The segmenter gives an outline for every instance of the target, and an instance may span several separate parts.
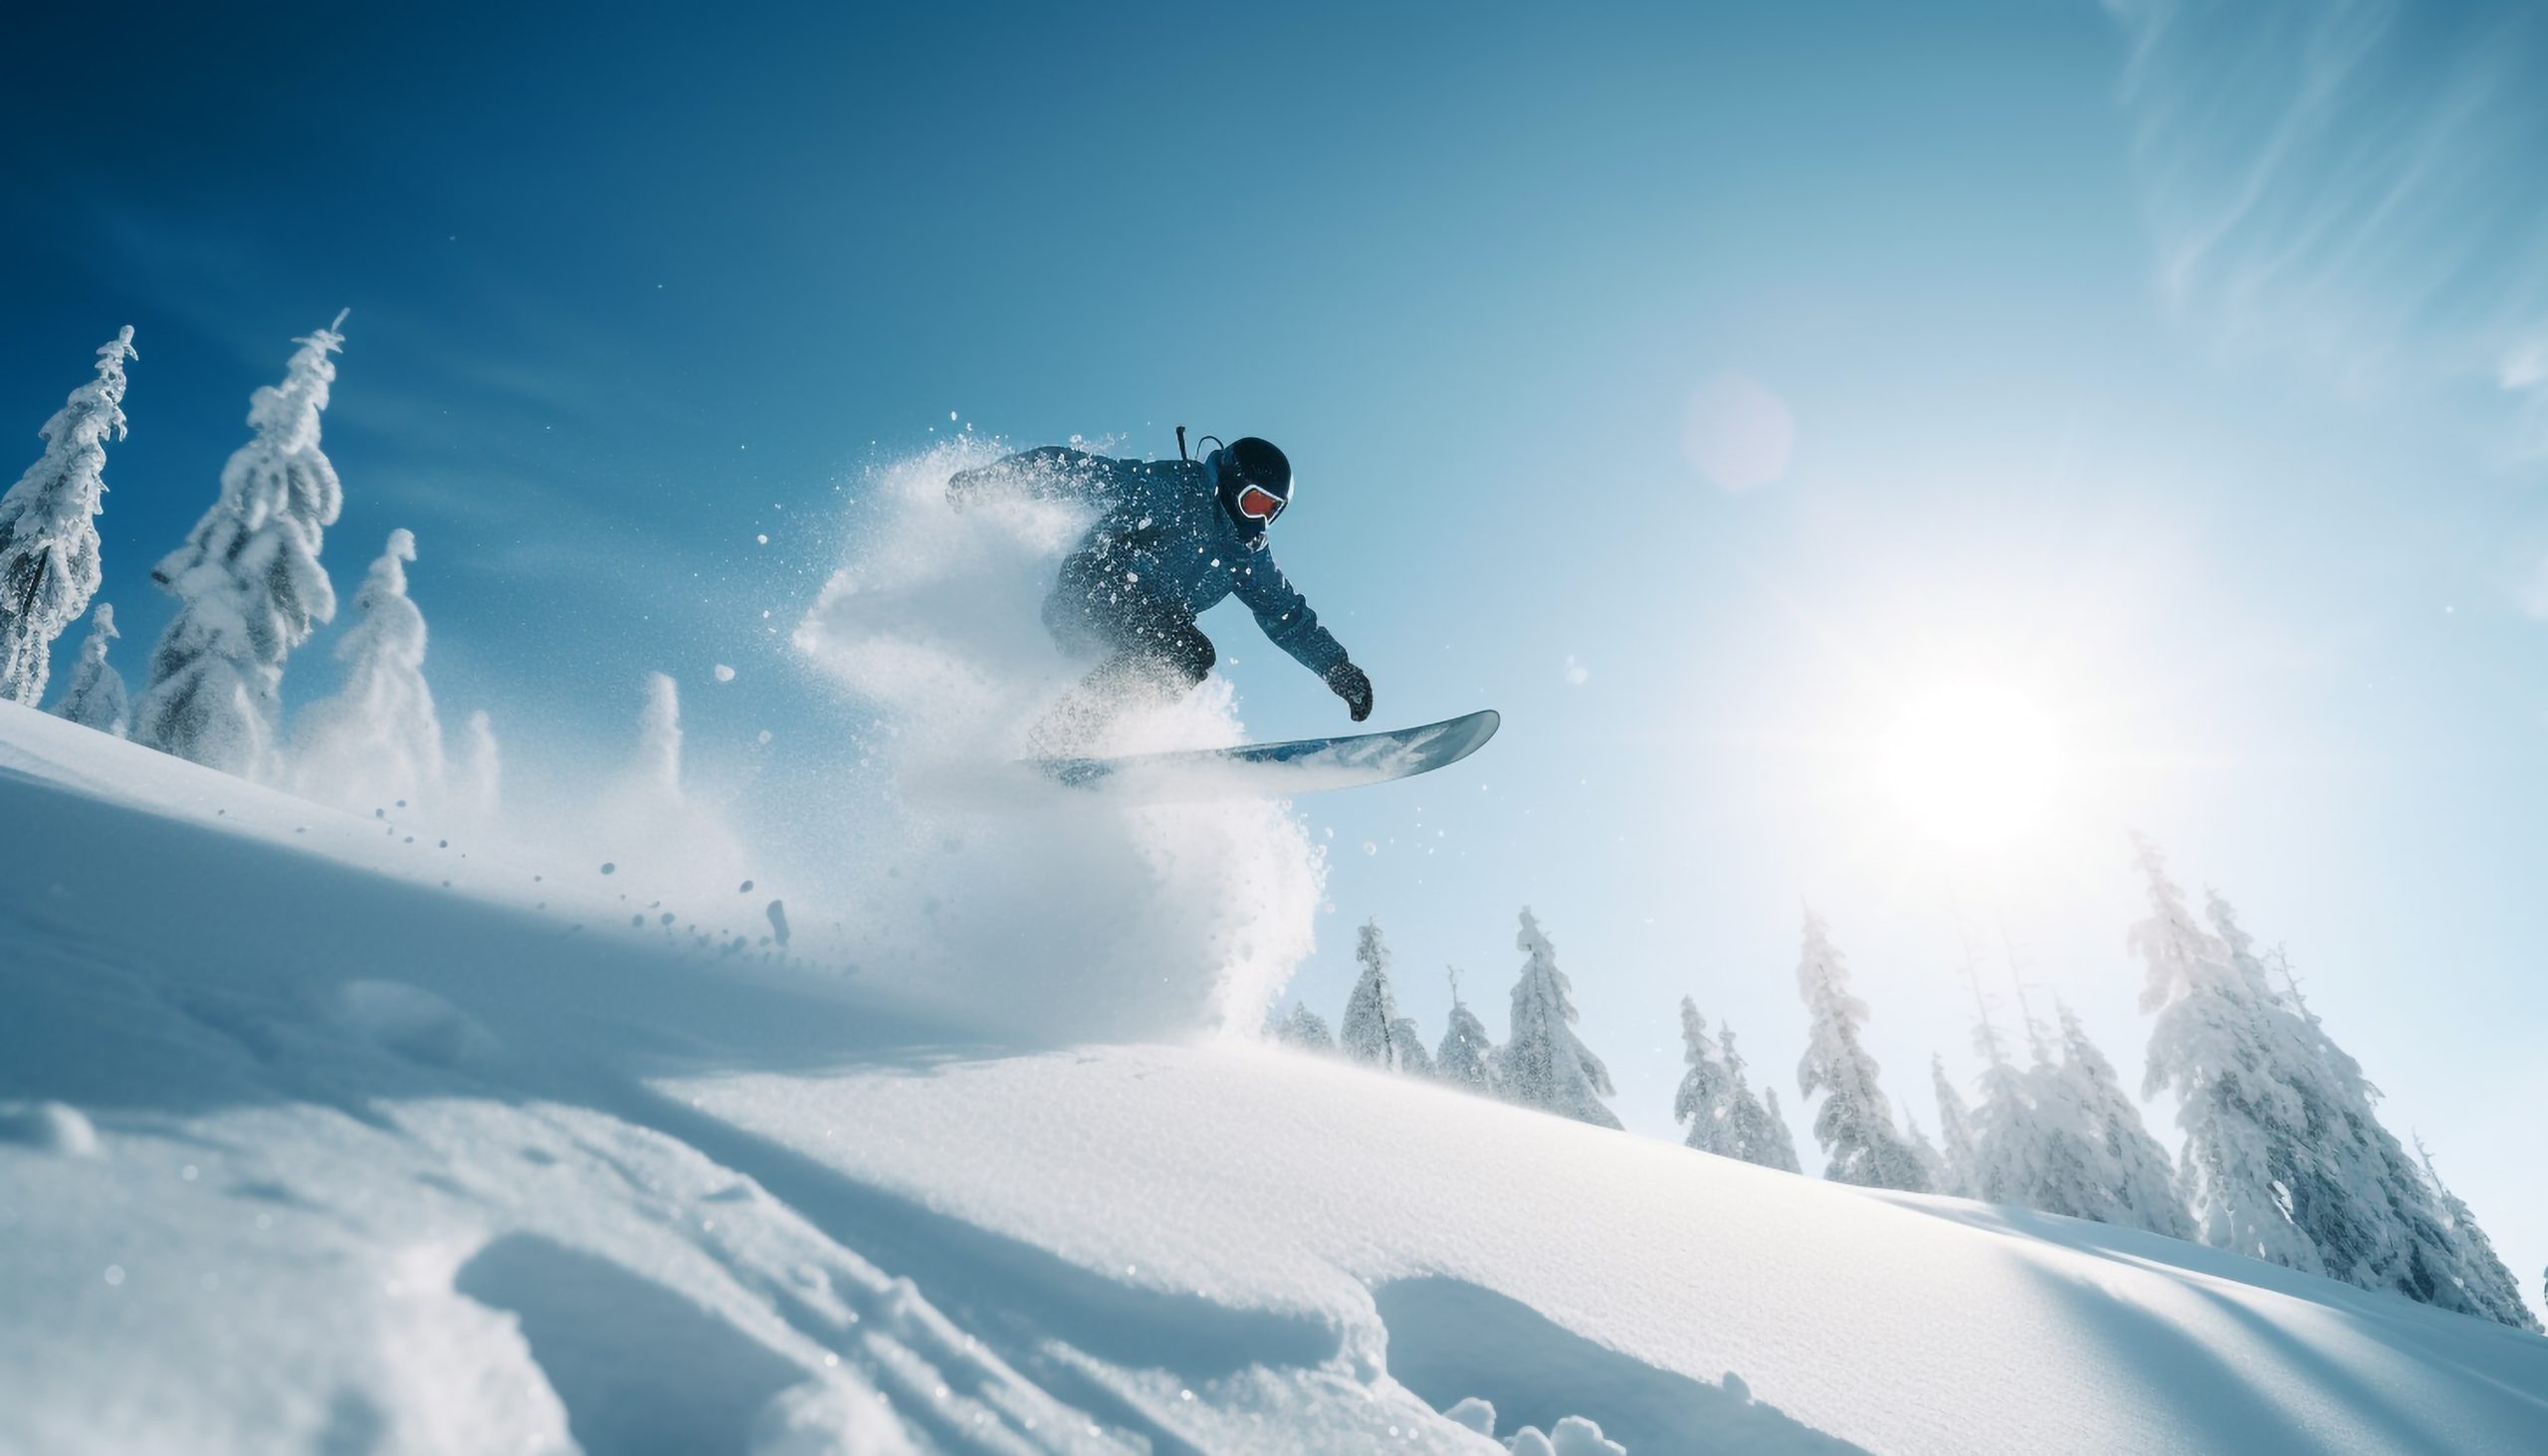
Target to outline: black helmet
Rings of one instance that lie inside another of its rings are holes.
[[[1283,452],[1265,439],[1244,436],[1213,452],[1205,461],[1223,508],[1243,529],[1260,530],[1280,515],[1293,497],[1292,470]]]

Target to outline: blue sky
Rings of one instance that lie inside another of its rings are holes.
[[[2139,1064],[2126,824],[2144,826],[2289,949],[2323,1012],[2530,1277],[2548,1258],[2536,1131],[2544,858],[2548,346],[2542,22],[2515,9],[2135,4],[1291,7],[1279,16],[1192,9],[629,10],[132,12],[111,41],[61,9],[23,21],[5,63],[0,418],[31,435],[121,322],[140,347],[103,530],[129,671],[166,615],[145,571],[198,515],[292,337],[352,308],[327,443],[349,492],[328,555],[342,590],[392,525],[411,526],[445,709],[492,708],[513,763],[561,760],[628,720],[647,669],[684,679],[694,750],[711,763],[777,729],[767,797],[831,773],[849,717],[784,661],[783,637],[856,529],[859,473],[960,422],[1022,444],[1104,434],[1164,455],[1171,423],[1282,441],[1303,477],[1278,551],[1377,682],[1387,722],[1500,707],[1509,728],[1471,771],[1302,806],[1334,839],[1333,920],[1299,987],[1332,1015],[1350,979],[1348,923],[1379,914],[1401,954],[1404,1001],[1438,1034],[1446,960],[1499,1028],[1518,904],[1540,912],[1635,1129],[1666,1133],[1680,993],[1740,1026],[1757,1071],[1786,1080],[1803,1030],[1791,978],[1801,898],[1823,910],[1876,1009],[1874,1047],[1926,1123],[1928,1051],[1969,1073],[1957,917],[2078,1005],[2120,1065]],[[1928,685],[1969,674],[2017,685],[2054,720],[2075,763],[2058,812],[1991,864],[1944,858],[1859,780],[1863,743]],[[1776,480],[1730,493],[1687,450],[1693,392],[1731,377],[1768,392],[1795,428]],[[1226,610],[1208,623],[1264,736],[1335,729],[1337,705]]]

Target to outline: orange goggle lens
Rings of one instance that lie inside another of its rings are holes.
[[[1270,521],[1282,512],[1287,503],[1269,491],[1254,485],[1244,485],[1236,497],[1236,508],[1242,516],[1255,520]]]

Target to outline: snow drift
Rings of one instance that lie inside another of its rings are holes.
[[[1029,1452],[1553,1451],[2530,1451],[2548,1428],[2548,1340],[2158,1236],[1949,1199],[1871,1194],[1615,1134],[1334,1062],[1231,1043],[1021,1052],[892,1010],[855,979],[832,984],[627,924],[613,879],[530,876],[468,840],[424,841],[0,704],[0,1451]]]

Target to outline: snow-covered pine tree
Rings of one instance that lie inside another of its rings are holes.
[[[2059,1138],[2038,1119],[2032,1087],[2024,1071],[2004,1058],[1988,1063],[1981,1077],[1981,1096],[1972,1113],[1975,1155],[1972,1171],[1972,1196],[1987,1201],[2072,1216],[2083,1216],[2074,1194],[2075,1179],[2059,1180],[2048,1160]]]
[[[2210,934],[2196,926],[2154,845],[2135,837],[2153,911],[2132,933],[2149,972],[2142,1007],[2155,1013],[2146,1089],[2174,1088],[2187,1141],[2179,1175],[2205,1243],[2529,1329],[2528,1309],[2496,1300],[2483,1270],[2470,1267],[2435,1195],[2372,1111],[2376,1091],[2318,1025],[2281,1003],[2228,903],[2213,896]]]
[[[1681,1020],[1687,1070],[1674,1099],[1675,1120],[1689,1125],[1684,1144],[1697,1150],[1727,1154],[1734,1130],[1730,1121],[1733,1088],[1702,1016],[1689,996],[1681,1002]]]
[[[1444,1081],[1480,1094],[1494,1094],[1493,1066],[1495,1049],[1484,1027],[1458,994],[1456,967],[1448,970],[1453,1000],[1446,1031],[1435,1058],[1436,1076]]]
[[[1333,1052],[1337,1046],[1326,1022],[1303,1003],[1296,1002],[1289,1016],[1281,1023],[1277,1035],[1284,1043],[1307,1050]]]
[[[1359,928],[1357,956],[1362,971],[1348,1001],[1340,1027],[1340,1048],[1349,1059],[1394,1072],[1405,1070],[1406,1058],[1396,1039],[1395,1025],[1399,1019],[1387,974],[1389,952],[1376,919]]]
[[[39,431],[45,451],[0,501],[0,699],[34,707],[40,702],[49,676],[51,645],[87,608],[101,581],[100,539],[93,520],[103,508],[105,443],[124,436],[125,359],[138,357],[131,346],[132,328],[128,325],[98,351],[97,378],[80,385]]]
[[[1391,1023],[1393,1052],[1400,1058],[1400,1069],[1409,1075],[1430,1078],[1436,1076],[1436,1069],[1432,1058],[1424,1046],[1418,1026],[1413,1017],[1399,1017]]]
[[[2140,1008],[2158,1014],[2149,1045],[2144,1097],[2172,1088],[2180,1100],[2178,1123],[2185,1136],[2178,1175],[2199,1235],[2206,1244],[2312,1273],[2327,1272],[2312,1241],[2289,1215],[2285,1192],[2303,1182],[2302,1166],[2309,1161],[2307,1098],[2289,1083],[2275,1051],[2268,988],[2244,974],[2223,942],[2197,925],[2155,844],[2136,834],[2134,843],[2152,913],[2130,930],[2130,943],[2144,961],[2146,977]]]
[[[1622,1125],[1600,1099],[1615,1094],[1604,1064],[1575,1035],[1578,1014],[1570,999],[1571,981],[1557,966],[1553,947],[1527,907],[1522,911],[1516,944],[1527,956],[1512,994],[1510,1040],[1496,1052],[1495,1079],[1502,1096],[1517,1103],[1605,1128],[1619,1129]]]
[[[112,604],[101,601],[90,607],[91,630],[84,640],[67,689],[51,711],[57,716],[120,738],[128,731],[129,710],[125,686],[118,672],[107,662],[109,643],[120,635],[114,624]]]
[[[2106,1155],[2101,1127],[2049,1047],[2019,988],[2021,1014],[2032,1056],[2031,1066],[2021,1071],[2007,1059],[1985,1008],[1974,1038],[1986,1061],[1982,1100],[1973,1114],[1972,1196],[2048,1213],[2114,1223],[2133,1222],[2118,1215],[2121,1205],[2114,1188],[2119,1177]]]
[[[627,783],[632,792],[656,796],[668,803],[678,804],[682,798],[682,754],[684,735],[680,716],[680,697],[677,681],[666,673],[650,672],[646,684],[646,700],[639,719],[637,740],[628,766]]]
[[[474,709],[465,724],[460,750],[452,766],[450,796],[455,806],[468,816],[491,820],[501,809],[501,755],[488,713]]]
[[[1745,1075],[1745,1064],[1739,1054],[1735,1030],[1721,1023],[1717,1037],[1728,1085],[1725,1144],[1721,1151],[1742,1160],[1791,1172],[1801,1172],[1794,1138],[1780,1110],[1775,1088],[1765,1087],[1761,1096],[1755,1096]]]
[[[1915,1113],[1906,1099],[1899,1107],[1904,1137],[1918,1158],[1932,1190],[1943,1190],[1951,1182],[1952,1172],[1937,1144],[1930,1140],[1917,1120]]]
[[[2177,1238],[2193,1239],[2194,1228],[2168,1155],[2147,1128],[2136,1103],[2123,1091],[2116,1070],[2089,1037],[2068,1004],[2055,1000],[2064,1059],[2060,1070],[2073,1096],[2084,1109],[2090,1136],[2103,1148],[2112,1206],[2107,1221]]]
[[[1795,1139],[1783,1112],[1775,1087],[1766,1085],[1762,1091],[1769,1137],[1761,1145],[1766,1156],[1747,1159],[1795,1173],[1802,1171]],[[1731,1045],[1729,1032],[1728,1037],[1729,1051]]]
[[[1814,1119],[1814,1133],[1828,1159],[1824,1176],[1834,1181],[1914,1192],[1929,1191],[1929,1179],[1915,1149],[1893,1126],[1889,1108],[1878,1081],[1878,1066],[1859,1040],[1859,1028],[1869,1016],[1867,1005],[1849,991],[1846,969],[1820,918],[1809,909],[1805,912],[1803,950],[1796,975],[1810,1021],[1807,1049],[1799,1065],[1800,1094],[1826,1093]]]
[[[1932,1053],[1933,1090],[1941,1122],[1940,1152],[1947,1176],[1938,1184],[1937,1191],[1965,1197],[1973,1196],[1973,1176],[1976,1160],[1970,1110],[1944,1069],[1942,1056]]]
[[[274,771],[281,722],[280,683],[288,655],[335,612],[334,591],[318,559],[324,527],[337,520],[342,492],[334,469],[320,449],[320,419],[335,371],[329,356],[342,345],[334,323],[301,339],[281,384],[256,390],[248,417],[255,434],[225,465],[219,498],[180,546],[155,567],[151,576],[179,602],[152,655],[147,685],[135,709],[134,738],[153,747],[245,777],[265,778]]]
[[[2316,1173],[2291,1200],[2292,1219],[2309,1235],[2330,1272],[2365,1287],[2394,1289],[2410,1298],[2536,1332],[2540,1327],[2507,1276],[2499,1279],[2459,1233],[2434,1185],[2376,1115],[2381,1093],[2300,999],[2286,960],[2281,964],[2289,999],[2271,993],[2265,965],[2226,901],[2217,893],[2210,895],[2207,916],[2243,977],[2267,989],[2271,1020],[2288,1061],[2304,1069],[2290,1078],[2307,1093]]]
[[[2461,1247],[2463,1272],[2473,1275],[2479,1288],[2478,1297],[2496,1308],[2521,1311],[2526,1320],[2499,1318],[2500,1322],[2539,1332],[2540,1326],[2524,1305],[2518,1284],[2473,1216],[2472,1210],[2442,1180],[2420,1137],[2415,1138],[2415,1148],[2439,1203]]]
[[[294,788],[307,796],[359,812],[397,801],[438,802],[446,773],[441,728],[422,669],[428,635],[422,614],[408,596],[405,563],[417,559],[411,531],[392,529],[382,553],[371,565],[354,598],[359,619],[337,644],[336,654],[347,666],[339,692],[303,710],[295,725],[291,769]]]
[[[2516,1297],[2507,1302],[2483,1269],[2472,1264],[2429,1182],[2375,1114],[2380,1094],[2353,1058],[2334,1043],[2315,1014],[2296,1010],[2271,991],[2264,964],[2226,900],[2214,893],[2206,912],[2238,983],[2252,992],[2262,1039],[2276,1058],[2280,1080],[2298,1096],[2305,1139],[2293,1157],[2294,1176],[2284,1186],[2289,1219],[2313,1247],[2326,1273],[2366,1288],[2394,1290],[2412,1299],[2535,1331],[2536,1319]]]

